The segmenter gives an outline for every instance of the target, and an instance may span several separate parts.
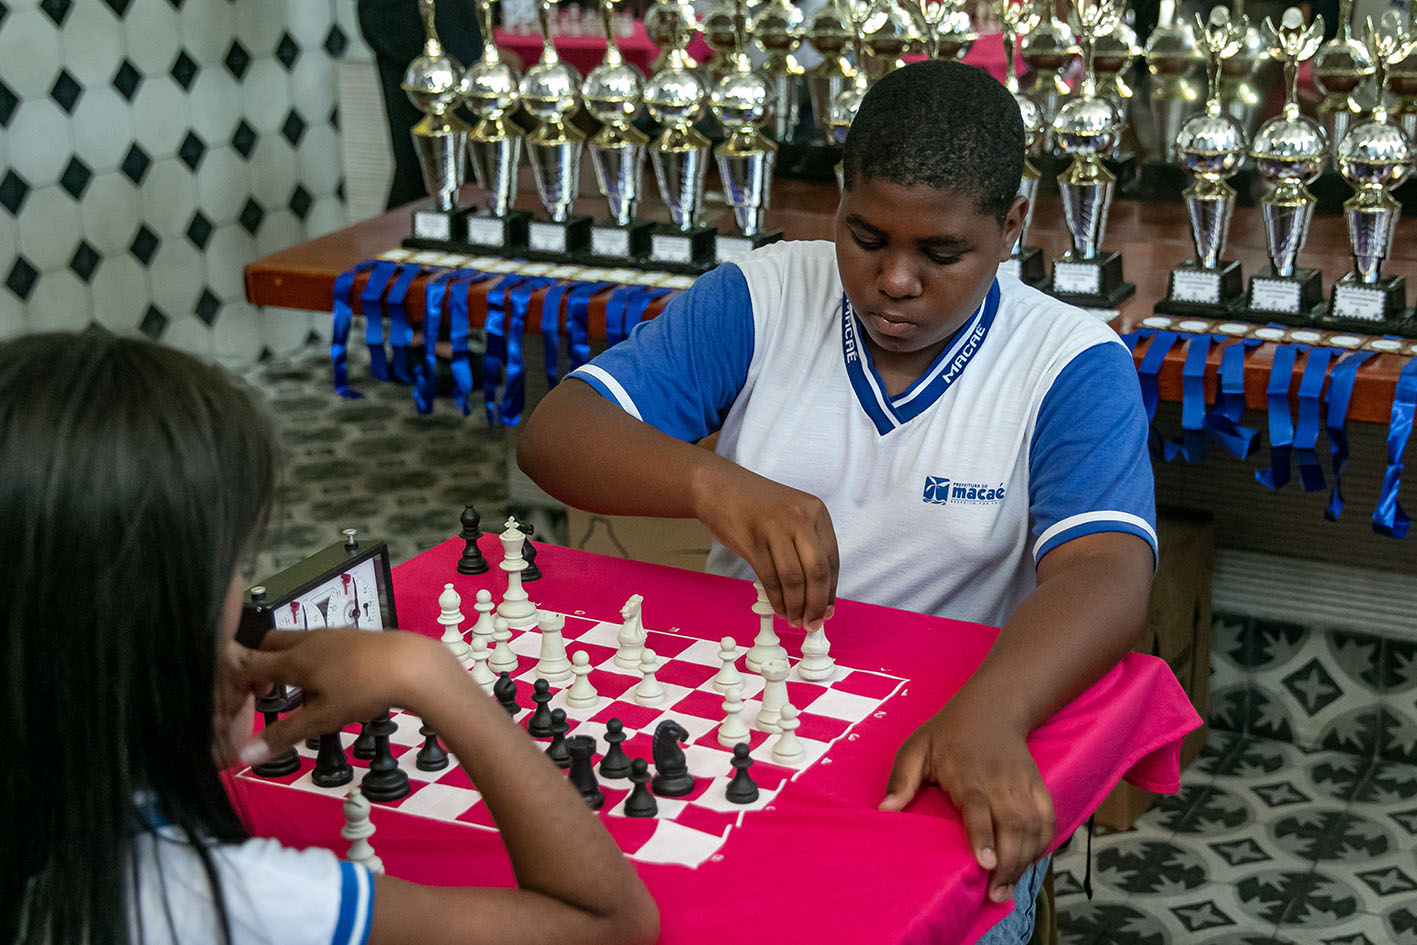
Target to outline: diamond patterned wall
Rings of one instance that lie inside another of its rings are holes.
[[[363,50],[348,0],[0,0],[0,337],[31,330],[82,328],[94,321],[118,332],[138,333],[232,365],[253,362],[265,350],[283,353],[301,346],[318,323],[305,313],[256,309],[245,302],[241,271],[248,261],[346,224],[334,73],[338,59]]]

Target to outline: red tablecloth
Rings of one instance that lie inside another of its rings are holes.
[[[972,862],[958,817],[938,789],[927,788],[906,813],[877,812],[893,754],[901,741],[963,683],[982,659],[997,632],[991,628],[841,600],[827,628],[833,655],[840,665],[892,673],[910,682],[832,746],[824,758],[786,786],[767,809],[745,814],[718,853],[696,868],[636,863],[661,908],[665,944],[740,941],[783,943],[959,943],[972,941],[1008,910],[985,902],[985,874]],[[1071,835],[1120,778],[1159,793],[1178,789],[1180,739],[1200,722],[1169,668],[1157,658],[1133,654],[1030,737],[1030,746],[1055,801],[1059,841]],[[757,618],[747,609],[756,596],[746,582],[578,552],[547,545],[536,560],[546,577],[526,587],[541,607],[618,622],[621,604],[634,592],[644,595],[644,626],[713,641],[731,633],[746,648],[757,630]],[[433,884],[511,885],[511,869],[496,834],[376,808],[374,845],[391,875]],[[300,846],[319,845],[343,852],[341,806],[335,798],[239,778],[234,789],[254,831]],[[505,589],[498,543],[490,535],[480,543],[495,567],[486,575],[465,578],[454,571],[462,543],[452,540],[394,570],[399,620],[405,628],[439,636],[437,596],[448,581],[461,593],[466,614],[478,588]],[[802,634],[779,623],[778,631],[790,654],[799,654]]]

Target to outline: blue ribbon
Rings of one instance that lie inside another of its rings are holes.
[[[490,426],[501,426],[502,416],[498,408],[497,386],[501,384],[508,355],[508,327],[507,296],[510,291],[528,280],[525,276],[513,274],[504,277],[487,294],[487,316],[484,323],[486,342],[483,363],[483,387],[486,415]]]
[[[1147,421],[1149,426],[1154,420],[1159,398],[1158,374],[1166,356],[1179,338],[1178,333],[1162,330],[1155,334],[1137,369]],[[1164,455],[1159,435],[1153,428],[1149,434],[1149,444],[1153,453]]]
[[[1219,389],[1215,404],[1205,422],[1212,435],[1233,455],[1241,459],[1248,458],[1256,447],[1258,430],[1238,424],[1245,409],[1244,377],[1246,353],[1261,343],[1260,339],[1250,338],[1229,345],[1223,352],[1219,374]]]
[[[410,286],[423,267],[415,264],[404,264],[399,267],[398,275],[385,300],[390,319],[389,343],[392,350],[392,376],[398,383],[411,384],[413,380],[410,362],[410,351],[414,333],[404,308],[404,303]]]
[[[1183,389],[1181,423],[1183,433],[1181,444],[1167,443],[1164,448],[1164,458],[1169,462],[1178,454],[1183,454],[1188,463],[1197,464],[1205,459],[1205,402],[1204,379],[1212,337],[1204,334],[1189,336],[1187,352],[1183,367]]]
[[[370,354],[370,374],[376,380],[385,381],[389,379],[386,352],[384,346],[383,328],[384,308],[381,300],[391,278],[401,266],[391,261],[379,261],[375,265],[368,281],[360,297],[366,324],[365,340]]]
[[[470,286],[487,278],[481,272],[466,278],[457,278],[449,290],[450,303],[449,330],[451,352],[450,367],[454,382],[454,401],[464,416],[470,414],[470,396],[473,384],[469,347],[470,321],[468,295]]]
[[[606,306],[606,336],[607,348],[624,340],[627,335],[624,316],[631,297],[644,287],[636,285],[621,285],[612,292]]]
[[[1299,352],[1299,346],[1281,344],[1276,347],[1267,388],[1267,404],[1271,457],[1270,468],[1255,471],[1255,480],[1273,491],[1282,488],[1291,478],[1291,458],[1294,433],[1289,404],[1289,393],[1295,361]]]
[[[1299,408],[1294,443],[1295,453],[1299,467],[1301,488],[1306,492],[1320,491],[1326,488],[1326,481],[1315,450],[1322,416],[1322,394],[1330,362],[1336,351],[1331,348],[1315,348],[1309,353],[1299,388]]]
[[[590,353],[588,319],[588,309],[591,298],[616,284],[608,282],[594,282],[578,285],[568,293],[566,305],[566,319],[569,344],[568,359],[568,370],[572,371],[590,361]]]
[[[488,374],[484,371],[484,391],[490,425],[517,426],[524,408],[525,388],[523,349],[525,321],[532,293],[554,282],[549,278],[541,277],[527,280],[509,290],[506,299],[510,306],[505,331],[504,364],[505,386],[499,403],[495,397],[495,385],[487,385]]]
[[[463,274],[457,270],[449,270],[439,274],[425,285],[425,314],[423,324],[425,348],[423,361],[415,365],[415,379],[413,394],[417,412],[421,414],[431,413],[435,396],[437,368],[436,347],[441,326],[443,302],[450,281]]]
[[[565,295],[577,284],[572,282],[558,282],[549,289],[543,300],[540,325],[542,338],[544,364],[548,391],[559,382],[559,371],[562,306]]]
[[[338,276],[334,284],[332,304],[332,338],[330,351],[334,386],[338,395],[345,398],[359,398],[363,395],[350,388],[348,381],[348,341],[353,315],[350,297],[355,276],[375,266],[375,261],[365,261]]]
[[[1403,468],[1403,455],[1412,431],[1414,412],[1417,407],[1417,358],[1411,358],[1404,366],[1398,380],[1391,411],[1387,443],[1388,463],[1378,503],[1372,517],[1372,528],[1377,533],[1398,539],[1405,538],[1412,522],[1398,501],[1398,496]]]
[[[1377,354],[1372,351],[1357,351],[1348,355],[1333,368],[1329,382],[1327,426],[1330,447],[1333,484],[1328,505],[1323,513],[1328,520],[1335,521],[1340,517],[1345,504],[1341,491],[1341,478],[1349,460],[1349,450],[1346,427],[1347,417],[1358,369]]]

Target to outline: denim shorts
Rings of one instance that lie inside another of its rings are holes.
[[[1023,873],[1016,885],[1014,897],[1015,907],[1013,912],[983,934],[977,941],[976,945],[1028,945],[1034,932],[1037,897],[1048,869],[1050,857],[1045,857]]]

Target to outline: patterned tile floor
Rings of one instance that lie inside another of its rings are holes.
[[[1095,837],[1092,847],[1092,899],[1083,895],[1086,838],[1081,831],[1056,858],[1060,937],[1063,945],[1256,945],[1267,943],[1339,945],[1417,945],[1417,765],[1336,750],[1303,750],[1288,742],[1213,731],[1207,750],[1184,775],[1180,794],[1160,799],[1131,832]],[[352,527],[387,540],[398,562],[454,535],[463,502],[475,502],[486,518],[506,511],[510,438],[506,430],[490,430],[479,417],[463,418],[443,399],[431,417],[415,415],[408,390],[391,384],[362,383],[365,399],[341,400],[330,389],[325,352],[313,349],[295,357],[258,364],[244,375],[268,399],[287,451],[287,473],[276,514],[256,566],[265,575],[339,538],[340,528]]]

